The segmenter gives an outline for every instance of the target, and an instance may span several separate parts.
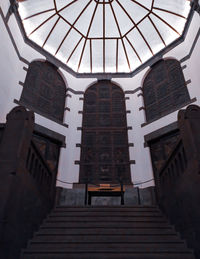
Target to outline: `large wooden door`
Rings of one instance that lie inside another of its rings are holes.
[[[91,182],[100,183],[104,182],[113,183],[121,181],[124,183],[131,183],[130,171],[129,150],[128,146],[127,127],[125,103],[124,93],[121,88],[107,80],[102,80],[88,88],[86,92],[85,91],[84,101],[82,133],[81,157],[80,170],[80,182]]]

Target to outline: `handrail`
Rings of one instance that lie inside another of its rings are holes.
[[[177,142],[170,154],[164,164],[159,171],[158,175],[161,177],[168,164],[169,164],[171,160],[174,156],[174,155],[178,149],[182,142],[183,141],[179,138],[177,141]]]
[[[42,163],[47,170],[50,176],[52,176],[52,172],[44,158],[41,152],[38,148],[33,139],[31,140],[31,144],[36,152],[39,158],[42,162]]]
[[[53,173],[49,167],[43,156],[41,152],[35,143],[34,140],[31,140],[28,152],[26,163],[26,168],[27,170],[30,174],[37,182],[39,188],[45,195],[49,195],[53,194],[53,177]]]
[[[183,144],[183,140],[179,138],[175,146],[160,170],[158,174],[157,191],[158,196],[162,199],[169,192],[171,192],[170,188],[176,183],[178,179],[182,177],[182,175],[186,172],[188,165],[188,160],[186,155],[185,148]]]
[[[169,155],[161,168],[156,175],[156,187],[158,203],[160,208],[177,230],[181,234],[194,250],[198,258],[200,254],[198,249],[199,245],[199,239],[193,238],[200,235],[199,227],[200,223],[199,216],[200,212],[199,207],[200,198],[199,179],[199,157],[200,151],[199,134],[200,126],[199,122],[200,118],[200,108],[196,105],[191,105],[184,109],[178,112],[178,127],[180,134],[179,140],[177,142],[172,151]]]

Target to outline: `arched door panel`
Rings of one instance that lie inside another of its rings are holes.
[[[88,88],[84,97],[83,123],[80,171],[80,182],[101,183],[119,183],[120,180],[124,183],[131,183],[130,171],[128,143],[125,100],[123,91],[116,85],[107,80],[103,80]]]

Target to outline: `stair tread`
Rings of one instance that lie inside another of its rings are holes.
[[[85,216],[83,217],[79,216],[69,217],[71,216],[65,217],[49,217],[44,221],[47,222],[84,222],[88,221],[90,222],[94,221],[94,222],[98,221],[102,222],[106,221],[107,222],[112,221],[112,222],[116,221],[118,222],[122,221],[131,222],[167,222],[167,220],[165,218],[161,217],[139,217],[121,216],[119,217],[114,215],[111,217],[107,216],[101,217],[103,216],[95,216],[97,217],[89,216]]]
[[[33,239],[29,241],[27,249],[22,252],[21,259],[62,259],[66,258],[97,259],[107,258],[114,259],[120,258],[127,259],[144,259],[148,258],[155,259],[194,259],[193,252],[187,248],[185,241],[180,239],[179,235],[169,223],[156,206],[112,206],[108,207],[102,206],[88,206],[84,207],[72,206],[58,206],[52,212],[44,221],[37,233],[35,233]]]
[[[135,235],[139,236],[142,235],[177,235],[177,234],[174,229],[173,230],[170,226],[169,228],[161,229],[154,229],[142,228],[138,229],[126,228],[91,228],[87,229],[87,235],[94,235],[102,234],[107,235],[111,234],[120,235]],[[40,228],[39,232],[35,233],[38,234],[44,234],[57,235],[55,234],[62,235],[67,235],[65,234],[72,235],[85,235],[86,233],[84,228],[76,228],[72,229],[66,228],[61,228],[57,229],[51,228]]]
[[[119,228],[123,227],[132,228],[169,228],[168,224],[165,222],[122,222],[124,221],[118,222],[120,221],[112,222],[105,222],[107,221],[102,222],[98,221],[99,222],[87,222],[81,221],[83,222],[44,222],[42,227],[55,228],[63,227],[74,228],[88,228],[97,227],[95,228],[101,227],[112,228],[114,227]]]
[[[118,211],[118,212],[120,211],[125,212],[123,211],[136,212],[141,212],[139,211],[146,212],[160,212],[158,208],[156,207],[102,207],[99,206],[95,207],[56,207],[54,210],[54,212],[67,211],[65,212],[72,211],[77,212],[90,211],[88,212],[94,211],[92,212],[98,211],[102,211],[100,212],[106,211],[111,212]]]
[[[60,211],[58,212],[54,212],[49,215],[49,217],[68,217],[75,216],[80,217],[93,216],[113,216],[113,211],[77,211],[79,212],[71,211]],[[130,216],[135,217],[163,217],[163,215],[159,212],[155,211],[157,212],[141,211],[116,211],[114,215],[115,216],[122,216],[126,217]]]
[[[53,255],[53,259],[66,259],[66,254],[68,259],[76,259],[78,258],[85,259],[123,259],[172,259],[172,255],[174,259],[195,259],[193,255],[191,254],[183,254],[185,253],[177,254],[173,253],[167,254],[166,253],[162,254],[151,253],[147,254],[131,253],[124,253],[126,252],[120,253],[100,253],[102,252],[96,253],[81,253],[75,252],[77,253],[70,253],[58,254],[54,253]],[[31,254],[26,252],[26,254],[21,259],[52,259],[52,253],[48,254],[45,253],[45,258],[44,258],[44,254],[36,254],[38,253]]]
[[[133,209],[131,210],[138,209],[155,209],[159,210],[158,206],[150,206],[146,205],[148,206],[138,205],[134,206],[120,205],[107,206],[101,205],[95,205],[97,206],[93,205],[79,206],[65,206],[59,205],[61,206],[56,206],[54,209],[54,210],[59,209],[71,209],[69,208],[76,209],[116,209],[114,208],[119,209]]]
[[[148,242],[150,243],[154,242],[159,243],[167,242],[170,243],[174,242],[173,243],[177,242],[180,243],[185,242],[182,240],[177,236],[176,235],[172,236],[173,235],[167,236],[157,236],[159,235],[154,236],[150,235],[146,236],[142,235],[141,236],[123,235],[87,235],[87,232],[86,235],[81,235],[83,236],[77,235],[64,235],[66,236],[60,235],[55,236],[43,235],[38,235],[33,238],[33,240],[29,243],[44,242],[50,242],[48,243],[60,242],[105,242],[103,241],[110,242],[127,242],[139,243],[143,242],[144,243]]]
[[[125,250],[128,251],[143,251],[144,248],[147,251],[177,251],[175,250],[182,251],[183,249],[187,250],[185,243],[182,242],[178,243],[175,242],[171,243],[138,243],[130,242],[132,243],[122,242],[114,242],[110,243],[106,242],[92,242],[94,243],[88,242],[71,242],[73,243],[65,242],[56,242],[52,243],[46,242],[33,243],[33,242],[27,246],[29,247],[27,248],[31,249],[35,248],[41,250],[45,250],[49,249],[49,251],[66,250],[66,251],[75,250],[89,251],[94,249],[97,250],[105,250],[105,251],[114,249],[119,250],[127,249]]]

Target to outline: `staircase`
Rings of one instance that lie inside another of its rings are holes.
[[[125,206],[107,207],[64,207],[58,206],[53,211],[43,223],[40,228],[31,241],[29,241],[27,249],[23,250],[21,255],[21,259],[95,259],[105,259],[109,258],[116,259],[159,259],[195,259],[192,251],[188,249],[185,243],[170,225],[157,207],[149,206],[139,206],[129,207]]]

